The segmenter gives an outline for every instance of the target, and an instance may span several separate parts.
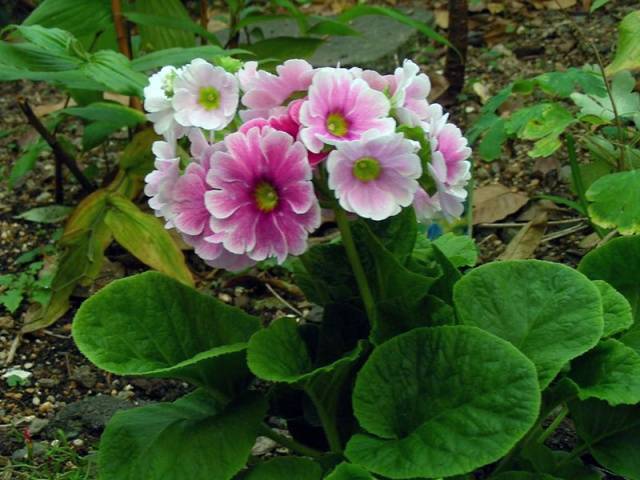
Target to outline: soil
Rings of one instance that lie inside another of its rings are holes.
[[[531,5],[551,2],[504,1],[505,10],[495,13],[485,10],[470,13],[470,38],[467,68],[467,85],[459,103],[451,108],[451,118],[464,130],[472,124],[484,101],[477,93],[490,96],[515,79],[595,62],[588,48],[575,38],[574,28],[576,24],[586,37],[594,41],[605,62],[611,57],[618,23],[638,3],[633,0],[620,0],[610,3],[593,15],[585,15],[580,8],[559,11],[546,8],[536,9]],[[72,299],[73,308],[59,321],[47,329],[24,336],[20,341],[11,367],[21,368],[32,373],[30,385],[9,387],[3,382],[0,391],[0,463],[24,445],[21,432],[35,418],[50,421],[34,438],[51,438],[51,429],[73,402],[101,395],[133,404],[155,401],[170,401],[184,393],[188,387],[182,382],[112,376],[95,368],[79,353],[70,336],[71,318],[88,292],[76,291]],[[34,170],[18,185],[10,190],[6,178],[22,147],[35,138],[35,133],[25,122],[15,102],[19,94],[41,112],[65,101],[64,95],[45,84],[20,81],[0,84],[0,171],[4,180],[0,184],[0,273],[15,272],[24,267],[14,262],[23,253],[52,244],[52,237],[60,228],[59,224],[38,224],[15,218],[18,214],[34,207],[53,204],[54,176],[53,157],[48,151],[41,154]],[[291,312],[291,307],[310,313],[311,307],[288,282],[287,271],[278,268],[265,271],[256,271],[232,280],[222,272],[209,270],[190,253],[189,261],[198,276],[199,286],[211,291],[223,301],[240,306],[267,319]],[[568,161],[560,150],[550,161],[551,169],[543,174],[539,164],[527,155],[530,145],[521,142],[508,145],[500,159],[490,163],[475,159],[476,187],[497,183],[532,197],[541,193],[571,195],[561,168]],[[586,229],[542,242],[535,250],[534,257],[575,265],[588,249],[585,240],[592,232]],[[499,257],[517,231],[512,228],[478,227],[473,231],[483,262]],[[102,178],[126,143],[128,138],[124,133],[80,162],[84,168],[91,166],[97,179]],[[13,317],[0,309],[0,366],[6,358],[18,334],[26,308],[22,307]],[[444,65],[444,48],[417,48],[415,56],[433,78],[435,87]],[[100,433],[100,420],[91,420],[72,435],[80,440],[74,447],[82,454],[94,449]],[[144,268],[120,249],[109,250],[112,262],[120,267],[118,277]],[[66,174],[64,185],[65,205],[75,205],[82,195],[75,181]],[[58,131],[79,146],[83,127],[77,123],[68,120]],[[570,448],[574,441],[573,429],[568,424],[551,440],[559,448]],[[551,220],[565,220],[578,216],[575,212],[557,208],[550,213]],[[531,203],[502,222],[514,222],[536,202]],[[445,7],[446,2],[430,2],[426,5],[437,10]],[[546,233],[565,230],[567,225],[550,226]]]

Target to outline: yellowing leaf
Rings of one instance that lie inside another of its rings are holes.
[[[640,10],[636,10],[627,15],[622,21],[618,27],[619,33],[615,57],[612,62],[606,69],[606,75],[611,76],[622,70],[635,70],[640,69],[640,43],[638,39],[640,36]]]
[[[193,279],[180,248],[173,240],[171,236],[158,219],[141,211],[136,205],[122,195],[111,193],[108,198],[109,208],[105,217],[105,222],[111,230],[116,241],[142,262],[159,271],[188,285],[193,285]]]

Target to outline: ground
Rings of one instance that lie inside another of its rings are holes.
[[[71,320],[76,308],[90,292],[77,290],[72,299],[73,307],[61,320],[47,329],[25,336],[17,343],[16,338],[27,309],[23,306],[13,316],[0,310],[0,367],[13,355],[11,366],[21,368],[32,373],[29,384],[0,388],[0,473],[9,462],[22,462],[25,454],[24,430],[28,426],[37,446],[35,454],[60,460],[60,464],[50,461],[52,471],[67,471],[70,479],[79,466],[86,470],[88,460],[81,458],[95,450],[101,429],[112,411],[145,402],[173,400],[185,391],[186,385],[174,381],[115,377],[96,369],[79,353],[70,336]],[[514,79],[595,62],[587,46],[577,40],[574,29],[578,28],[595,43],[605,61],[611,57],[617,22],[637,4],[634,0],[614,1],[594,15],[588,15],[576,7],[561,11],[550,9],[551,2],[505,1],[506,8],[479,9],[471,14],[466,88],[458,104],[451,107],[451,117],[464,130],[472,124],[486,98]],[[11,190],[4,179],[0,185],[0,272],[16,272],[25,267],[15,263],[21,255],[48,246],[59,225],[32,223],[15,216],[33,207],[53,204],[53,160],[50,153],[44,151],[32,173]],[[266,319],[296,309],[312,315],[312,308],[289,283],[286,270],[253,271],[235,279],[205,268],[191,253],[187,256],[197,274],[199,285],[215,294],[222,300],[248,309]],[[492,163],[483,163],[476,155],[475,162],[476,187],[499,184],[530,199],[540,193],[570,195],[562,166],[568,164],[562,151],[543,164],[527,156],[530,145],[520,142],[508,145],[500,159]],[[26,124],[15,102],[17,95],[25,96],[41,115],[66,99],[60,92],[43,84],[17,82],[0,84],[0,170],[5,178],[21,147],[36,135]],[[575,265],[592,244],[588,226],[573,233],[569,228],[576,226],[576,213],[561,208],[550,210],[549,219],[558,223],[550,225],[533,253],[534,257]],[[489,226],[475,226],[474,236],[480,248],[482,262],[496,258],[519,230],[512,225],[531,219],[539,202],[529,200],[519,211]],[[414,57],[432,77],[434,92],[441,91],[444,51],[441,47],[426,47],[422,44],[413,46]],[[91,166],[101,176],[127,142],[128,137],[124,134],[82,160],[85,168]],[[109,251],[112,269],[106,273],[106,280],[141,270],[141,265],[121,250],[114,248]],[[71,178],[65,184],[65,204],[74,205],[82,194]],[[568,424],[552,441],[561,448],[570,448],[573,441],[571,428]],[[80,138],[82,126],[68,121],[61,130],[77,143]],[[430,1],[426,6],[435,10],[438,24],[444,26],[443,3]],[[57,444],[36,442],[58,438]],[[401,6],[411,9],[413,5],[401,1]],[[331,5],[338,11],[342,4]]]

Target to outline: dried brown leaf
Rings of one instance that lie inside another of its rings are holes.
[[[434,15],[435,17],[435,21],[437,26],[443,29],[448,29],[449,23],[449,14],[448,10],[444,9],[440,9],[435,11]]]
[[[490,223],[500,220],[511,214],[516,212],[528,202],[529,198],[526,194],[518,192],[513,192],[508,188],[500,184],[492,184],[477,189],[474,194],[473,224]]]
[[[540,243],[544,235],[547,224],[547,215],[545,211],[540,211],[533,220],[524,225],[507,246],[505,250],[499,258],[502,260],[526,259],[532,257],[536,249]]]

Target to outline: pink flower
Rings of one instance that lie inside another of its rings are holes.
[[[364,135],[362,139],[339,144],[336,150],[330,153],[327,163],[327,169],[329,174],[328,185],[333,189],[340,204],[345,210],[373,220],[383,220],[400,212],[402,207],[410,205],[419,186],[417,180],[422,174],[420,160],[416,153],[419,147],[415,142],[405,139],[402,134],[389,134],[381,137],[373,131]]]
[[[155,141],[152,146],[152,151],[156,158],[154,162],[155,170],[148,174],[145,178],[146,185],[143,192],[149,197],[149,205],[153,209],[156,216],[165,218],[167,228],[173,226],[171,209],[172,203],[173,190],[180,175],[180,161],[176,153],[175,144],[170,143],[163,141]]]
[[[194,59],[190,64],[184,67],[182,73],[174,82],[174,92],[172,103],[175,113],[175,120],[181,125],[188,127],[199,127],[208,130],[221,130],[229,124],[235,115],[238,103],[238,83],[235,76],[218,67],[212,65],[202,59]]]
[[[419,188],[416,192],[413,203],[413,207],[415,211],[418,221],[422,223],[428,224],[435,218],[436,218],[441,210],[441,207],[438,198],[438,194],[431,196],[422,188]]]
[[[420,69],[413,61],[405,59],[402,67],[397,67],[393,75],[381,75],[377,72],[370,70],[363,70],[356,68],[351,69],[354,76],[362,79],[372,88],[389,96],[393,114],[399,122],[411,126],[417,126],[420,122],[428,119],[429,113],[429,105],[427,98],[431,88],[430,80],[426,74],[420,73]]]
[[[312,66],[304,60],[292,59],[285,62],[276,68],[277,76],[262,70],[257,70],[257,62],[247,62],[237,75],[243,92],[241,103],[250,110],[240,111],[243,122],[254,118],[268,118],[272,116],[280,116],[286,112],[286,106],[293,96],[305,94],[311,82],[315,72]]]
[[[375,130],[379,136],[392,133],[395,127],[395,120],[387,117],[390,107],[389,101],[384,94],[372,89],[362,79],[354,79],[350,72],[344,69],[324,68],[316,72],[309,90],[309,96],[300,109],[300,121],[303,127],[300,132],[300,138],[310,152],[319,153],[326,145],[336,145],[348,141],[359,140],[366,131]]]
[[[312,174],[303,145],[286,133],[269,128],[256,126],[245,133],[239,132],[228,135],[224,141],[227,151],[215,153],[207,180],[212,189],[205,194],[206,205],[211,215],[210,227],[215,233],[209,239],[215,242],[220,242],[226,250],[240,255],[245,254],[253,260],[259,261],[274,256],[282,263],[288,255],[298,255],[306,251],[308,234],[320,225],[320,211],[311,180]]]

